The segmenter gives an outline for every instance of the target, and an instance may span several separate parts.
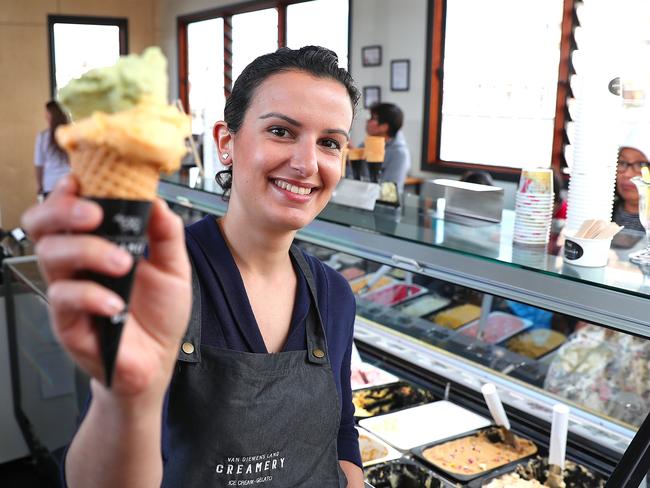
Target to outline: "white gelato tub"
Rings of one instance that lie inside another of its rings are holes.
[[[361,420],[358,424],[398,449],[406,451],[418,446],[442,440],[491,425],[491,421],[466,409],[447,401],[438,401],[388,414]]]

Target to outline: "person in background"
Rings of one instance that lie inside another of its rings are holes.
[[[631,180],[636,176],[641,176],[641,168],[648,165],[648,159],[650,155],[650,126],[638,126],[630,132],[619,149],[616,177],[616,197],[614,205],[613,221],[627,229],[645,231],[638,217],[639,194],[636,187]]]
[[[34,161],[36,172],[37,193],[46,197],[52,190],[59,179],[70,171],[70,167],[67,155],[60,147],[55,138],[56,129],[60,126],[69,122],[68,118],[56,101],[51,100],[46,103],[45,108],[45,117],[49,127],[38,134],[36,139]]]
[[[481,170],[477,171],[467,171],[461,176],[460,181],[491,186],[494,186],[492,177],[489,172]]]
[[[386,141],[384,162],[382,169],[381,182],[392,182],[396,183],[399,194],[403,193],[404,184],[411,165],[410,152],[403,134],[401,130],[404,118],[402,110],[393,103],[375,103],[370,108],[371,115],[366,124],[367,135],[384,137]]]

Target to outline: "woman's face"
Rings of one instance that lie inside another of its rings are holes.
[[[296,230],[310,223],[326,205],[341,176],[341,161],[342,149],[347,142],[353,115],[350,99],[344,85],[329,78],[318,78],[301,71],[289,71],[270,76],[256,89],[239,130],[229,143],[233,167],[232,191],[229,204],[244,212],[249,220],[257,225],[268,225],[277,230]]]
[[[636,176],[641,176],[640,166],[634,163],[639,163],[648,162],[643,153],[638,150],[631,148],[621,148],[619,156],[619,162],[617,170],[617,178],[616,183],[618,192],[627,204],[636,206],[638,202],[638,192],[634,183],[630,180]],[[627,164],[626,168],[623,167]]]

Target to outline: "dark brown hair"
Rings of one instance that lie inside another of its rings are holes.
[[[64,152],[56,140],[55,135],[56,129],[61,125],[69,123],[69,119],[60,106],[56,101],[51,100],[46,103],[45,107],[50,116],[50,127],[49,131],[50,141],[50,145],[60,152]]]
[[[379,124],[388,123],[388,134],[391,138],[395,137],[398,131],[402,128],[404,116],[402,110],[394,104],[390,103],[381,103],[379,102],[372,105],[369,110],[372,116],[376,119]]]
[[[347,90],[354,114],[360,95],[348,70],[338,67],[338,58],[335,52],[323,47],[315,46],[306,46],[299,49],[281,48],[273,52],[258,57],[245,68],[235,82],[231,94],[226,101],[224,112],[224,118],[230,132],[235,133],[239,130],[243,122],[245,115],[257,88],[271,75],[288,71],[299,71],[307,73],[319,78],[327,78],[340,82]],[[215,179],[224,191],[224,198],[228,197],[232,184],[232,167],[216,173]]]

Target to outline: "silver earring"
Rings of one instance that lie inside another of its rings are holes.
[[[229,156],[229,153],[223,153],[222,155],[222,159],[227,160]]]

